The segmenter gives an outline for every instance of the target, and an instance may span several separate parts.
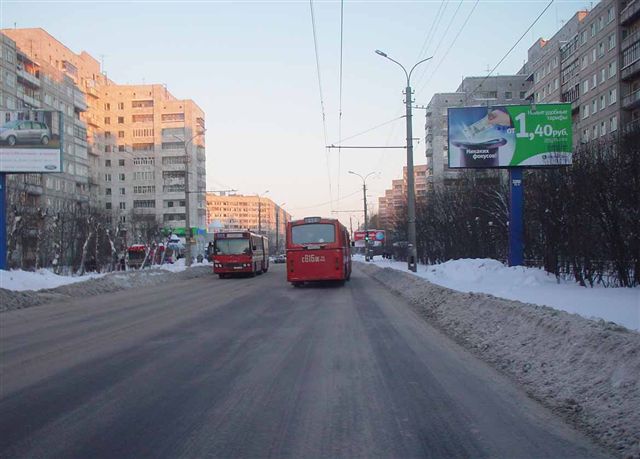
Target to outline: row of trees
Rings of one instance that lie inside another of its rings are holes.
[[[583,285],[605,284],[624,286],[640,285],[640,132],[637,131],[580,146],[574,154],[572,166],[546,169],[528,169],[524,176],[525,198],[525,257],[528,264],[542,267],[558,276],[570,276]],[[425,199],[417,203],[417,248],[421,262],[436,263],[458,258],[491,258],[506,260],[508,247],[508,177],[505,171],[466,171],[450,186],[437,187],[429,191]],[[406,214],[397,216],[393,231],[395,241],[406,240]]]
[[[38,202],[26,190],[16,187],[8,187],[7,200],[8,207],[7,222],[7,256],[9,268],[35,269],[52,267],[59,274],[77,273],[81,274],[87,271],[111,271],[117,269],[120,258],[124,255],[127,245],[137,242],[147,242],[160,241],[162,236],[161,228],[153,215],[147,215],[130,212],[123,214],[128,222],[127,229],[119,219],[112,223],[112,214],[102,210],[72,202],[59,209],[52,209],[38,206]]]

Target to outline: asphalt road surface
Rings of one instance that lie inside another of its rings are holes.
[[[212,276],[76,300],[67,304],[53,304],[0,314],[0,457],[238,457],[311,458],[315,457],[538,458],[603,457],[587,440],[529,398],[512,383],[422,321],[399,299],[357,270],[345,287],[294,288],[286,283],[283,265],[274,265],[267,274],[254,278],[221,280]]]

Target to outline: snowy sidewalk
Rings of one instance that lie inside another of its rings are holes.
[[[551,307],[555,309],[577,314],[590,319],[601,319],[615,323],[636,331],[640,331],[640,288],[605,288],[601,287],[589,288],[581,287],[577,283],[562,280],[558,282],[555,277],[538,268],[516,267],[507,267],[498,261],[490,259],[459,259],[436,265],[419,265],[417,273],[410,273],[438,285],[462,292],[486,293],[498,297]],[[372,263],[380,267],[386,267],[401,271],[408,272],[407,263],[376,258]],[[353,260],[365,263],[363,255],[354,255]]]

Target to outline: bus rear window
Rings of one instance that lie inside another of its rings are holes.
[[[331,224],[304,224],[291,227],[292,237],[292,243],[295,244],[320,243],[331,243],[335,242],[335,226]]]

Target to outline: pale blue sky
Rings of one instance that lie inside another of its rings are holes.
[[[100,61],[102,55],[109,78],[121,83],[165,83],[176,97],[194,99],[206,113],[208,189],[232,187],[245,194],[270,190],[269,196],[297,217],[331,214],[331,210],[349,210],[362,208],[361,180],[346,173],[350,168],[363,174],[378,170],[381,177],[369,180],[369,196],[374,205],[394,178],[399,178],[406,158],[404,150],[345,150],[328,152],[330,174],[327,167],[309,2],[63,2],[4,1],[0,2],[0,27],[42,27],[77,53],[84,49]],[[435,74],[434,70],[476,1],[448,1],[424,52],[420,52],[442,3],[438,1],[399,2],[344,2],[342,134],[344,138],[403,115],[404,76],[400,68],[373,53],[380,48],[409,68],[420,58],[435,54],[432,61],[415,71],[412,81],[417,105],[427,104],[434,92],[454,91],[463,76],[486,75],[488,65],[493,67],[545,7],[549,1],[480,1],[465,28]],[[329,143],[338,143],[339,121],[340,1],[314,1],[319,53]],[[539,36],[548,38],[578,10],[592,7],[590,2],[557,0],[499,68],[497,74],[516,73],[526,58],[526,52]],[[352,145],[402,145],[405,141],[404,119],[345,142]],[[414,137],[424,137],[424,111],[414,111]],[[415,164],[425,164],[423,141],[415,147]],[[334,204],[316,205],[329,202],[329,174]],[[348,224],[348,213],[340,213],[341,219]]]

